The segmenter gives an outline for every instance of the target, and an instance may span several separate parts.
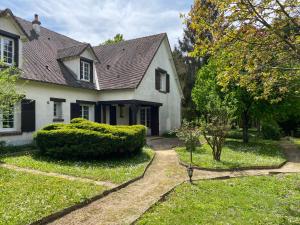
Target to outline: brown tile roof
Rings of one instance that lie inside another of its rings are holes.
[[[154,35],[121,42],[117,44],[109,45],[102,45],[94,48],[94,49],[101,63],[102,64],[97,64],[98,77],[100,88],[104,90],[111,89],[136,88],[139,84],[147,70],[162,41],[166,36],[166,34],[162,34]]]
[[[40,35],[37,39],[33,39],[23,44],[23,71],[22,78],[31,80],[83,88],[96,89],[96,85],[91,83],[77,80],[75,75],[59,60],[65,57],[80,55],[83,50],[90,46],[89,44],[83,43],[52,31],[41,26]],[[103,45],[91,48],[100,62],[96,64],[98,79],[100,90],[136,88],[142,79],[155,54],[166,34],[160,34],[126,41],[117,44],[109,45]],[[18,17],[14,17],[28,37],[31,37],[32,25],[30,22]]]

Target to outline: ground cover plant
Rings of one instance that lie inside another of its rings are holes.
[[[237,178],[226,180],[202,180],[197,182],[193,185],[186,183],[178,187],[167,197],[165,202],[160,203],[142,216],[137,223],[139,225],[147,224],[148,225],[155,224],[166,225],[170,224],[177,225],[200,224],[241,224],[245,225],[262,224],[274,225],[281,224],[300,224],[300,191],[299,186],[300,174],[294,174],[292,175],[262,176]]]
[[[53,172],[75,176],[88,178],[100,181],[109,181],[117,184],[125,182],[134,178],[141,175],[152,158],[154,154],[152,150],[148,148],[144,148],[141,152],[133,156],[128,157],[118,157],[94,160],[60,160],[56,159],[46,156],[40,154],[36,152],[15,156],[5,156],[0,158],[0,162],[11,164],[21,167],[29,168],[47,172]]]
[[[105,189],[105,187],[83,182],[65,180],[65,179],[36,175],[0,168],[0,224],[7,224],[11,225],[18,224],[29,224],[43,217],[73,205],[93,196],[102,193]]]
[[[246,144],[241,141],[243,140],[233,139],[226,139],[225,145],[223,149],[222,158],[219,162],[214,160],[211,154],[211,149],[208,144],[204,144],[200,147],[196,148],[193,154],[193,165],[205,168],[212,169],[236,169],[245,167],[268,166],[278,166],[286,160],[282,150],[276,141],[266,140],[257,139],[253,140]],[[189,163],[189,152],[184,148],[177,148],[176,151],[183,162]]]

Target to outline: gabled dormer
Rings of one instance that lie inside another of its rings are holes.
[[[29,40],[29,37],[17,20],[13,14],[10,9],[5,9],[7,10],[0,11],[0,60],[8,65],[22,67],[22,49],[23,43]]]
[[[66,67],[72,71],[76,79],[79,81],[95,83],[96,73],[95,64],[99,62],[99,61],[93,49],[90,44],[82,44],[70,47],[61,49],[58,50],[57,55],[57,59],[63,63]]]

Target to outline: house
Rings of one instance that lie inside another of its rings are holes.
[[[67,123],[73,118],[82,117],[96,122],[121,125],[142,124],[146,126],[148,135],[160,135],[180,126],[181,116],[181,100],[183,96],[174,64],[168,39],[166,34],[160,34],[134,39],[111,45],[103,45],[94,47],[87,43],[80,42],[42,27],[37,14],[32,22],[27,21],[14,15],[10,9],[0,11],[0,57],[6,64],[18,66],[22,70],[21,81],[18,88],[26,95],[24,100],[13,107],[9,113],[0,113],[0,141],[4,141],[8,144],[23,144],[32,141],[32,133],[50,123],[62,122]]]

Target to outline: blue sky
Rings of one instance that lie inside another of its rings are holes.
[[[187,13],[192,5],[193,0],[0,0],[0,9],[9,8],[18,16],[31,21],[35,13],[39,14],[42,25],[48,28],[71,37],[77,40],[87,42],[96,45],[112,37],[117,33],[123,34],[125,39],[130,39],[143,36],[164,32],[168,34],[172,47],[177,43],[178,38],[182,37],[182,31],[183,27],[180,13]]]

